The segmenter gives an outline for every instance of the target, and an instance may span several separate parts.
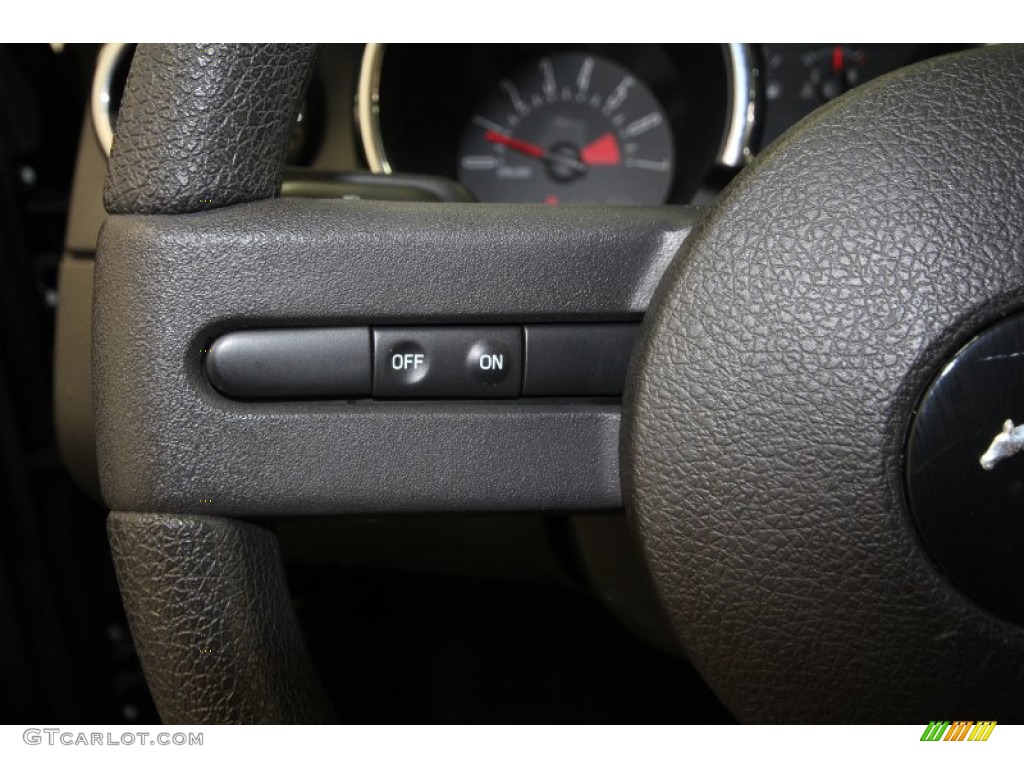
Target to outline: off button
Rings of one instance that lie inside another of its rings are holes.
[[[425,380],[429,373],[432,355],[419,343],[410,340],[397,342],[389,348],[386,357],[386,364],[397,384],[405,386],[413,386]]]
[[[374,328],[374,397],[411,399],[426,398],[460,399],[473,398],[517,398],[521,392],[523,347],[521,328],[506,326],[450,326],[427,328]]]

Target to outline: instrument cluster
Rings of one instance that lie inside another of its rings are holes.
[[[968,46],[963,45],[859,44],[764,44],[368,45],[362,59],[357,100],[359,138],[369,170],[379,173],[426,173],[458,180],[478,201],[499,202],[633,204],[689,203],[710,200],[756,153],[817,107],[868,80],[908,64]]]

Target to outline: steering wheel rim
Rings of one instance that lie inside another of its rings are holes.
[[[767,454],[742,450],[712,463],[694,452],[745,424],[737,407],[744,392],[715,384],[719,400],[709,396],[706,382],[715,380],[714,350],[699,339],[731,339],[738,331],[767,344],[762,326],[780,332],[773,343],[792,338],[771,322],[771,297],[751,287],[746,216],[756,211],[781,256],[770,268],[800,286],[808,264],[824,272],[829,249],[803,263],[783,258],[808,227],[809,194],[829,179],[852,206],[845,219],[817,219],[823,242],[843,243],[857,217],[874,203],[863,191],[879,188],[906,139],[898,114],[913,94],[929,93],[928,108],[912,112],[924,134],[947,142],[961,126],[925,121],[964,104],[948,94],[948,77],[955,77],[960,96],[987,109],[968,128],[1017,149],[1021,137],[1007,132],[1006,116],[1021,116],[1020,95],[985,71],[994,56],[1018,83],[1024,57],[1019,49],[968,54],[924,65],[856,91],[806,121],[743,174],[703,223],[667,274],[653,302],[627,394],[623,449],[628,504],[667,609],[688,652],[727,705],[747,720],[911,720],[934,715],[933,707],[968,706],[1019,717],[1022,703],[997,661],[1018,664],[1024,643],[1019,628],[988,616],[949,585],[921,552],[905,519],[889,514],[902,494],[902,471],[890,461],[876,473],[879,456],[895,461],[896,436],[933,369],[969,332],[1023,300],[1024,275],[1000,273],[1019,246],[1020,214],[1001,206],[1000,248],[981,238],[985,279],[972,284],[980,291],[903,339],[915,354],[885,399],[885,449],[862,457],[890,499],[860,537],[886,534],[897,562],[912,562],[913,579],[875,578],[877,585],[901,585],[886,610],[873,615],[862,593],[843,621],[831,622],[829,610],[843,591],[813,576],[814,557],[799,559],[783,578],[800,585],[778,611],[746,611],[747,626],[738,628],[728,609],[737,600],[750,607],[758,582],[778,573],[767,555],[781,530],[759,518],[739,519],[728,511],[737,502],[724,483],[763,474]],[[118,512],[108,522],[119,579],[143,665],[162,716],[168,721],[247,722],[330,720],[333,716],[314,676],[287,598],[279,554],[259,525],[209,516]],[[280,185],[287,134],[311,69],[311,46],[140,46],[129,78],[108,175],[105,205],[114,214],[183,214],[273,197]],[[200,655],[195,644],[208,625],[229,649],[233,634],[262,623],[283,629],[270,634],[271,647],[293,655],[298,664],[278,671],[270,688],[256,682],[272,656],[244,650],[242,664],[228,665]],[[872,626],[876,640],[864,640],[864,616],[892,616],[916,584],[927,595],[896,634]],[[731,557],[725,539],[751,543],[757,555],[729,579],[708,553]],[[830,167],[826,153],[837,136],[849,138],[863,157]],[[734,348],[727,381],[758,384],[745,377],[743,345]],[[838,667],[844,647],[855,647],[881,662]],[[886,283],[861,256],[854,271],[874,290]],[[758,309],[756,329],[742,323],[732,298]],[[776,484],[757,494],[770,518],[779,514],[770,493],[785,490]],[[755,428],[770,449],[786,422]],[[701,316],[684,297],[705,294],[713,311]],[[796,624],[810,641],[794,641],[793,620],[809,605],[812,619]],[[1014,180],[1013,167],[990,163],[983,173]],[[918,142],[917,169],[940,160]],[[691,439],[680,428],[703,413],[708,418]],[[785,438],[798,454],[808,442],[807,433]],[[99,382],[105,381],[103,341],[97,340]],[[976,172],[963,177],[990,190],[993,181]],[[916,657],[891,643],[911,636]],[[167,596],[154,623],[153,594]],[[205,589],[210,580],[224,580],[226,589]],[[933,222],[945,209],[924,209]],[[721,593],[708,600],[708,579]],[[964,221],[982,212],[968,204]],[[836,166],[854,174],[835,178]],[[843,647],[843,636],[862,641]],[[239,146],[238,135],[256,137]],[[913,199],[914,187],[898,187]],[[199,690],[184,683],[201,679]]]
[[[197,515],[167,515],[113,511],[107,527],[121,594],[146,678],[161,718],[167,723],[332,723],[337,718],[316,674],[292,606],[276,535],[266,527],[236,519]],[[311,72],[316,50],[314,45],[139,45],[134,56],[119,118],[104,191],[105,207],[110,214],[182,214],[275,197],[281,185],[288,138]],[[97,404],[102,402],[105,390],[94,388]],[[95,353],[96,364],[103,365],[102,353]],[[238,136],[246,136],[247,143],[239,147]]]

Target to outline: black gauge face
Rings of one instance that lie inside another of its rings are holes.
[[[958,44],[931,45],[810,43],[806,44],[765,44],[761,46],[765,84],[765,109],[761,125],[763,146],[771,142],[784,131],[818,107],[845,92],[873,78],[911,63],[966,47]]]
[[[823,103],[837,97],[858,84],[863,76],[862,69],[866,61],[864,50],[836,44],[814,50],[809,50],[801,55],[801,62],[806,72],[806,78],[801,91],[801,96],[806,99],[816,98]]]
[[[480,201],[496,202],[658,204],[667,200],[674,174],[673,138],[667,115],[647,86],[628,70],[610,60],[594,54],[569,52],[551,55],[499,82],[496,91],[473,113],[460,141],[458,178]]]

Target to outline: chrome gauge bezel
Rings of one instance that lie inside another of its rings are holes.
[[[115,75],[124,63],[124,58],[131,53],[133,45],[125,43],[109,43],[102,46],[98,55],[92,83],[90,98],[90,115],[95,136],[105,155],[109,157],[111,152],[114,132],[114,120],[112,98]]]
[[[752,158],[751,141],[756,121],[757,71],[751,46],[746,43],[721,44],[726,66],[728,90],[728,114],[717,159],[718,164],[727,168],[740,168]],[[360,67],[355,109],[357,128],[361,146],[369,168],[374,173],[390,174],[395,170],[388,157],[381,130],[381,81],[386,45],[382,43],[370,43],[365,46]]]
[[[751,144],[757,116],[757,99],[758,73],[751,44],[739,43],[723,44],[728,82],[729,119],[718,158],[718,164],[728,168],[741,168],[753,158],[753,152]]]

